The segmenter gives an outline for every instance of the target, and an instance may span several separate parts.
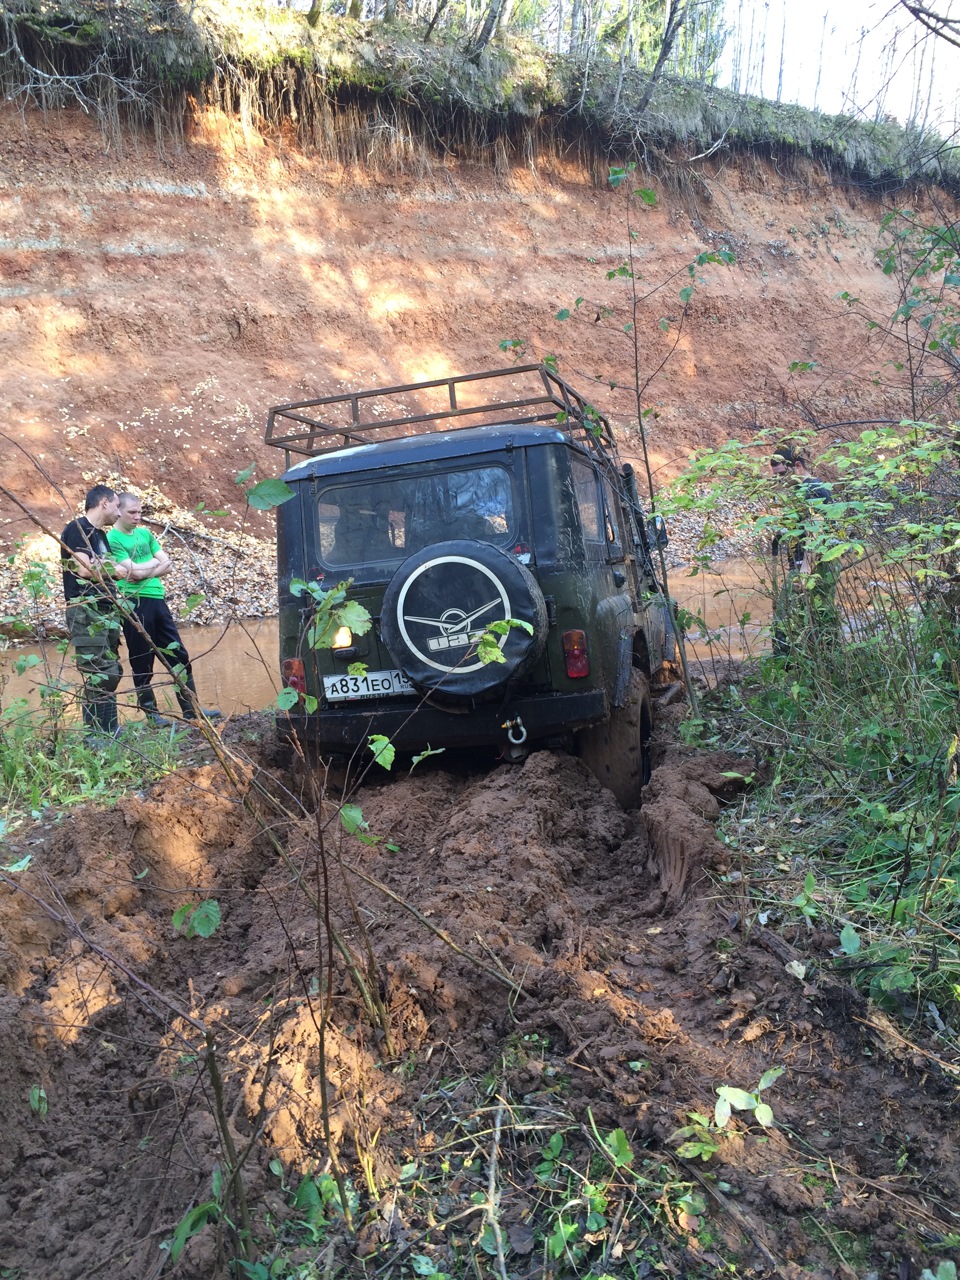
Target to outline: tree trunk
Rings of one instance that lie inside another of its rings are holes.
[[[447,5],[450,0],[439,0],[433,16],[430,20],[425,32],[424,39],[425,44],[429,40],[435,26]]]
[[[497,30],[501,12],[507,0],[490,0],[479,32],[472,44],[469,55],[471,61],[477,62]]]
[[[515,0],[502,0],[496,22],[494,36],[499,35],[510,23],[515,5]]]
[[[571,12],[570,27],[569,51],[571,55],[576,55],[580,50],[583,21],[583,0],[573,0]]]
[[[675,0],[669,7],[662,40],[656,63],[642,94],[634,113],[638,121],[649,104],[656,86],[663,73],[664,68],[675,44],[679,33],[686,22],[692,0]]]

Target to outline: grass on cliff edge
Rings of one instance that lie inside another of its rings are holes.
[[[935,135],[887,120],[871,121],[828,115],[716,88],[703,81],[664,77],[642,115],[638,109],[649,80],[645,69],[624,67],[602,47],[587,61],[551,53],[524,37],[510,34],[491,44],[477,61],[465,56],[463,41],[436,30],[427,44],[422,30],[406,22],[364,22],[327,14],[311,29],[302,14],[277,6],[201,0],[188,9],[135,0],[108,5],[101,0],[11,0],[0,14],[0,86],[8,99],[43,108],[77,104],[98,114],[104,127],[115,133],[121,120],[174,128],[193,95],[246,115],[261,128],[294,127],[302,143],[346,161],[367,153],[341,134],[359,128],[366,134],[379,123],[399,132],[397,160],[413,139],[436,151],[457,142],[484,158],[498,138],[522,158],[572,140],[607,157],[634,158],[656,167],[659,156],[710,147],[723,138],[723,150],[816,158],[838,175],[870,187],[932,182],[960,191],[958,152]],[[364,106],[363,122],[351,122],[348,107],[359,102]]]

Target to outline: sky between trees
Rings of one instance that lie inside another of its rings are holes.
[[[902,124],[915,122],[949,136],[960,126],[957,85],[960,80],[960,48],[924,29],[896,0],[724,0],[724,21],[729,31],[718,73],[718,82],[738,90],[834,113],[841,112],[873,120],[890,114]],[[960,13],[958,0],[942,0],[935,9],[947,17]]]

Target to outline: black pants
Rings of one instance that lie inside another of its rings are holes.
[[[123,628],[138,704],[141,710],[148,713],[157,710],[156,696],[151,684],[156,658],[171,673],[177,698],[183,715],[189,717],[195,716],[195,688],[189,655],[183,643],[171,612],[164,599],[159,597],[139,596],[133,611],[146,636],[130,621],[124,620]]]

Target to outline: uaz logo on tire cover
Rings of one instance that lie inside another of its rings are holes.
[[[413,571],[403,585],[396,606],[398,628],[412,654],[428,666],[439,671],[474,672],[485,665],[479,659],[469,662],[469,647],[477,641],[491,622],[507,620],[512,616],[510,599],[503,584],[491,570],[477,561],[465,556],[448,555],[430,559]],[[508,637],[500,636],[497,641],[501,650]],[[430,573],[433,581],[424,580]]]

